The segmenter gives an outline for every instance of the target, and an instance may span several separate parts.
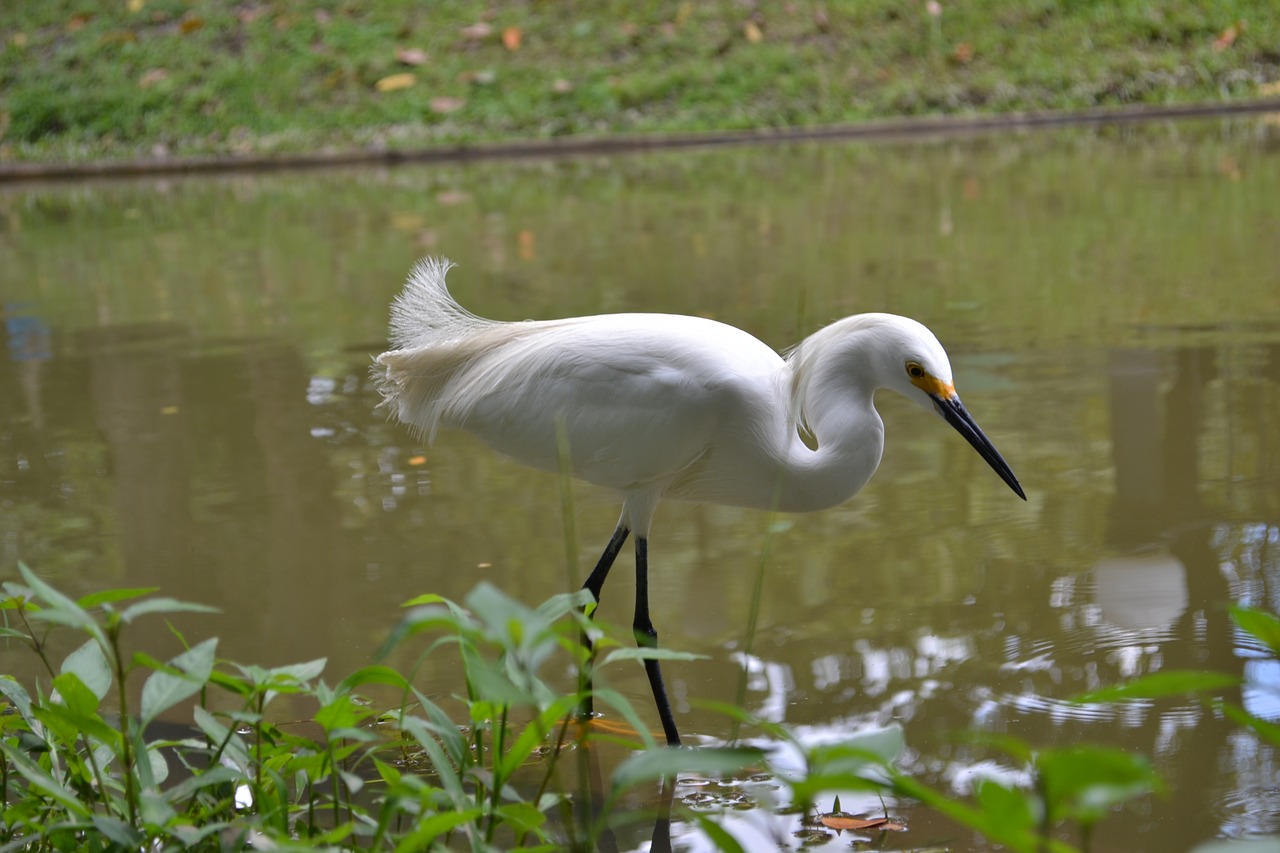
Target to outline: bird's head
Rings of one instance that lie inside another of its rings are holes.
[[[927,327],[911,319],[892,315],[876,315],[879,321],[874,332],[881,338],[874,350],[877,358],[876,369],[882,383],[925,408],[933,410],[964,437],[1013,491],[1025,500],[1025,493],[1011,469],[979,427],[962,403],[954,387],[952,371],[948,356],[937,338]]]

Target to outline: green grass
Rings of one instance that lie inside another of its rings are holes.
[[[936,18],[921,1],[746,4],[734,0],[577,4],[556,0],[503,3],[324,0],[305,4],[278,0],[235,4],[211,0],[45,0],[0,7],[0,160],[71,160],[144,155],[283,151],[356,146],[396,147],[579,135],[832,124],[887,116],[986,112],[1239,99],[1268,94],[1280,75],[1280,24],[1269,0],[1174,1],[1159,3],[1048,0],[944,2]],[[412,86],[379,92],[377,81],[403,72],[415,75]],[[411,49],[427,54],[421,64],[406,64],[396,54]],[[507,30],[519,33],[519,46],[503,44]]]

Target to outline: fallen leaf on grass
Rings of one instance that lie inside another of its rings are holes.
[[[440,96],[431,99],[429,103],[430,109],[434,112],[440,114],[447,114],[455,112],[463,108],[466,104],[465,99],[447,96]]]
[[[135,13],[139,12],[145,7],[145,0],[128,0],[127,5],[128,12]]]
[[[952,56],[954,61],[960,64],[966,64],[973,58],[974,52],[974,48],[970,43],[962,42],[955,47]]]
[[[536,239],[534,234],[531,230],[525,229],[518,232],[518,244],[519,256],[524,260],[533,260],[536,256]]]
[[[199,30],[204,27],[204,20],[199,17],[187,17],[182,20],[179,25],[180,32],[185,35]]]
[[[492,27],[484,23],[478,23],[461,28],[461,33],[467,40],[478,41],[488,38],[492,33]]]
[[[162,68],[153,68],[143,73],[139,79],[138,84],[140,88],[147,89],[163,81],[167,78],[168,74],[167,70]]]
[[[375,84],[376,90],[380,92],[390,92],[408,88],[414,85],[416,81],[415,76],[411,73],[398,73],[381,78]]]
[[[103,45],[135,43],[138,41],[137,34],[129,30],[113,30],[102,35],[98,42]]]
[[[87,24],[91,17],[89,13],[79,13],[72,16],[66,23],[66,31],[73,32],[80,30]]]
[[[428,61],[428,54],[424,51],[418,48],[403,48],[397,50],[395,54],[397,60],[404,64],[414,66],[420,66],[424,64]]]
[[[566,94],[573,91],[574,87],[573,83],[566,79],[562,78],[558,78],[552,83],[551,87],[552,91],[557,94]]]
[[[503,45],[507,50],[512,52],[516,51],[520,48],[522,40],[522,33],[519,27],[507,27],[502,32],[501,38]]]
[[[1231,47],[1237,39],[1244,26],[1243,21],[1237,21],[1236,23],[1224,29],[1214,42],[1213,46],[1215,51],[1221,52]]]
[[[743,33],[748,42],[753,43],[760,43],[763,39],[763,34],[759,26],[754,21],[747,21],[743,27]]]

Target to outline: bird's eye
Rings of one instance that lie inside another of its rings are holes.
[[[919,363],[915,362],[907,362],[906,369],[909,376],[914,379],[919,379],[925,377],[925,371]]]

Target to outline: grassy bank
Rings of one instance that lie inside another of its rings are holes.
[[[737,0],[575,4],[559,0],[502,3],[321,0],[317,2],[189,0],[48,0],[0,5],[0,160],[64,160],[427,145],[576,135],[832,124],[903,115],[988,113],[1128,104],[1236,100],[1276,94],[1280,79],[1280,25],[1269,0],[1172,0],[1162,4],[1025,0],[813,2],[762,3]]]

